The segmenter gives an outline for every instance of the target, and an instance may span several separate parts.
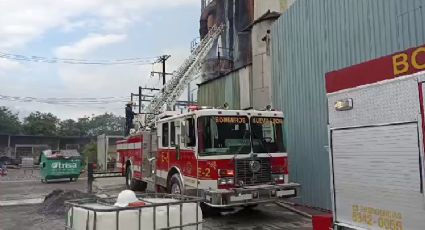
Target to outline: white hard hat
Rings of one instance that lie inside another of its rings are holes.
[[[136,196],[136,195],[133,191],[129,190],[125,190],[121,192],[120,192],[117,199],[116,203],[113,205],[120,207],[127,207],[129,203],[131,203],[139,201]]]

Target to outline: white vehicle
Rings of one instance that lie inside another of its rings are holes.
[[[398,58],[405,54],[397,54],[327,74],[326,81],[329,115],[329,130],[331,170],[334,222],[334,229],[411,230],[425,230],[424,163],[424,133],[425,127],[424,110],[425,72],[418,72],[420,68],[404,68],[406,76],[400,72],[400,67],[409,66],[405,58],[402,63],[397,63]],[[418,67],[418,60],[412,59],[412,67]],[[394,69],[394,77],[387,75]],[[406,56],[413,51],[408,50]],[[389,71],[383,67],[391,68]]]

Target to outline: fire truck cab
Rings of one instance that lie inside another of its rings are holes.
[[[225,207],[254,205],[260,203],[276,201],[278,199],[296,197],[299,184],[289,182],[288,173],[288,162],[283,129],[284,123],[283,113],[278,111],[232,110],[207,108],[203,109],[197,108],[185,114],[178,114],[174,112],[167,112],[159,116],[155,130],[139,131],[124,140],[118,142],[117,148],[119,155],[118,166],[126,177],[128,186],[134,189],[166,189],[167,192],[197,196],[205,199],[205,203],[212,207]]]

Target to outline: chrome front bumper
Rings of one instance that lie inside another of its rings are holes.
[[[205,201],[206,199],[206,204],[212,207],[223,208],[242,206],[264,203],[273,202],[277,201],[280,199],[292,198],[297,196],[300,185],[296,183],[287,183],[289,184],[275,185],[268,185],[246,186],[242,188],[222,189],[213,190],[209,190],[205,191],[204,196]]]

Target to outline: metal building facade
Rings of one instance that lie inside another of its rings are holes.
[[[207,106],[220,107],[224,105],[224,103],[228,103],[230,109],[240,109],[239,84],[239,79],[237,75],[232,74],[225,77],[223,77],[199,86],[198,95],[198,104],[200,105]]]
[[[279,18],[272,27],[272,49],[273,61],[272,85],[273,105],[285,112],[287,138],[291,179],[302,184],[302,189],[300,202],[307,205],[331,210],[329,168],[327,128],[327,109],[324,78],[327,72],[356,64],[410,48],[421,45],[425,43],[425,0],[297,0],[292,7]]]

